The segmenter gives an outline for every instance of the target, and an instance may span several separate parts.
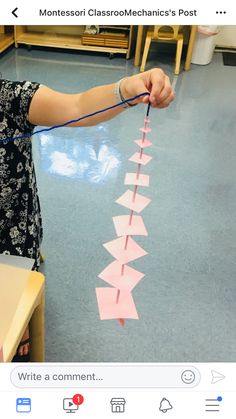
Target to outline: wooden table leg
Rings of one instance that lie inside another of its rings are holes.
[[[194,44],[197,30],[197,25],[192,25],[191,28],[190,36],[189,40],[187,54],[184,68],[186,72],[187,71],[190,69],[191,61],[193,49]]]
[[[45,349],[44,338],[45,340],[44,331],[45,327],[44,320],[45,302],[44,300],[45,296],[43,291],[40,304],[37,306],[31,319],[30,324],[30,335],[31,339],[30,354],[30,361],[33,362],[44,362],[45,354]]]
[[[134,64],[135,66],[139,66],[140,64],[140,60],[142,44],[143,32],[144,27],[143,25],[139,25],[138,28],[137,37],[135,53]]]

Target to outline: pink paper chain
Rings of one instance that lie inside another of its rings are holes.
[[[128,215],[113,217],[114,224],[118,238],[110,242],[103,244],[107,251],[116,259],[97,276],[114,287],[104,287],[96,288],[97,301],[101,320],[110,319],[117,319],[123,327],[125,323],[125,318],[138,319],[138,315],[132,295],[132,291],[139,281],[143,278],[144,274],[127,265],[130,261],[134,260],[147,254],[132,238],[133,235],[148,235],[141,216],[134,215],[134,211],[139,213],[150,203],[150,199],[137,193],[138,186],[149,186],[149,175],[141,175],[141,166],[148,164],[152,157],[144,154],[144,149],[153,145],[147,138],[147,134],[151,132],[149,115],[150,103],[144,121],[144,127],[140,128],[142,134],[142,138],[134,141],[139,147],[139,152],[131,156],[129,160],[137,164],[137,168],[136,173],[127,173],[125,179],[125,184],[134,185],[133,191],[128,190],[115,202],[131,210]]]

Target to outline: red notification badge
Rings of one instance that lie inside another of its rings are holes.
[[[79,406],[80,405],[84,402],[84,397],[80,394],[75,394],[72,399],[74,404]]]

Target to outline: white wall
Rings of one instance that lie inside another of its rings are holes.
[[[216,46],[224,47],[229,48],[236,48],[236,26],[219,26],[219,33],[216,37]]]

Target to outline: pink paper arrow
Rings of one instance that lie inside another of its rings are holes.
[[[124,194],[115,201],[117,203],[138,213],[140,213],[151,201],[150,199],[140,194],[136,193],[134,195],[134,192],[130,190],[127,190]]]
[[[109,284],[113,286],[118,289],[123,289],[128,291],[132,291],[145,275],[137,270],[127,265],[125,265],[115,260],[104,269],[98,276],[100,278]]]
[[[119,321],[123,321],[123,319],[139,319],[138,314],[134,302],[132,295],[129,291],[124,290],[120,290],[120,295],[117,303],[117,289],[113,288],[96,288],[96,293],[99,310],[100,318],[102,320],[114,319],[118,319]]]
[[[132,237],[128,237],[128,239],[125,237],[120,237],[116,239],[111,241],[104,244],[103,245],[106,249],[112,256],[123,264],[125,264],[137,259],[143,256],[147,255],[147,252],[132,239]]]
[[[119,216],[113,217],[113,220],[117,236],[123,236],[140,235],[147,236],[148,234],[142,218],[141,216],[132,216],[132,218],[128,215],[121,215],[123,216]]]

